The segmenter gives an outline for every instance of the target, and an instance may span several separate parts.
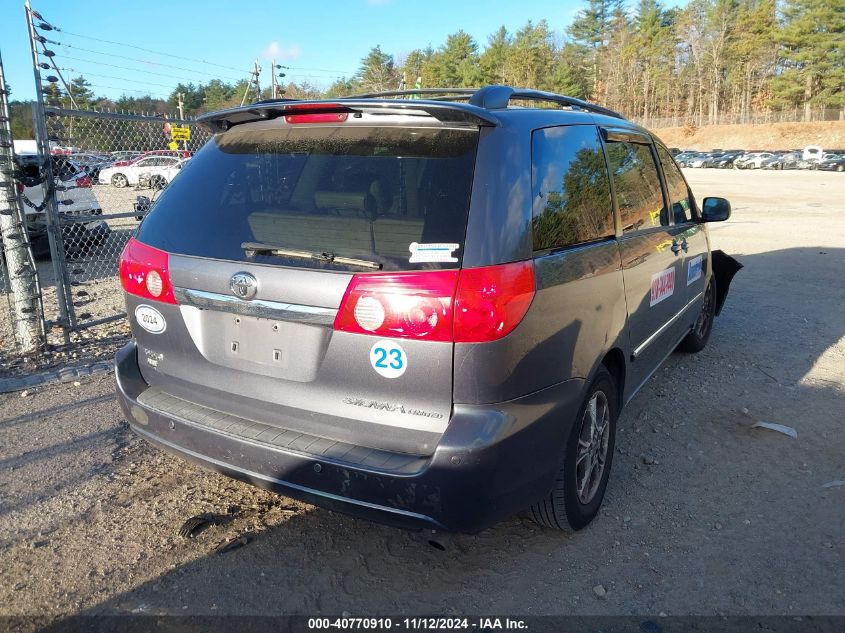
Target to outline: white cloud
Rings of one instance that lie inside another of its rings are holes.
[[[287,45],[282,45],[277,41],[273,41],[262,51],[261,56],[267,60],[278,60],[285,61],[298,59],[302,55],[302,50],[299,44],[294,43]]]

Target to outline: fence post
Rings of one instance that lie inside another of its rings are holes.
[[[18,203],[15,179],[14,147],[12,133],[7,89],[3,70],[2,55],[0,55],[0,232],[6,265],[6,271],[11,297],[13,328],[22,355],[32,356],[40,352],[44,343],[43,312],[34,259],[29,242],[25,218]]]
[[[45,111],[35,27],[29,0],[25,0],[25,9],[32,55],[36,94],[36,100],[33,106],[33,116],[38,152],[44,161],[41,170],[48,238],[56,286],[56,293],[61,325],[65,328],[65,337],[68,337],[68,329],[75,327],[75,318],[72,311],[72,299],[65,261],[62,231],[56,201],[55,181],[51,157],[49,136],[47,131]]]

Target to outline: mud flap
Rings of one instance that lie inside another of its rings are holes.
[[[728,294],[730,284],[733,278],[738,271],[743,268],[742,264],[732,257],[720,250],[716,250],[711,253],[713,272],[716,282],[716,300],[715,315],[720,314]]]

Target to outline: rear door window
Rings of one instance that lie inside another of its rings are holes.
[[[140,229],[139,240],[169,252],[220,259],[294,266],[347,269],[344,265],[258,253],[247,256],[243,243],[258,243],[282,249],[320,253],[375,262],[385,270],[459,267],[465,235],[478,136],[478,129],[446,128],[293,126],[270,122],[243,125],[218,135],[191,159],[191,166],[167,188]]]
[[[623,234],[669,225],[669,218],[664,206],[663,194],[657,169],[649,145],[625,141],[613,141],[607,143],[608,162],[620,215]]]
[[[612,203],[606,165],[597,130],[593,125],[544,128],[534,132],[532,136],[533,240],[534,251],[553,249],[612,237],[615,232]]]
[[[675,225],[692,221],[692,197],[686,182],[669,152],[659,145],[655,145],[662,166],[666,182],[668,195]]]

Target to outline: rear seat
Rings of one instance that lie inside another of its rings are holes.
[[[371,222],[364,218],[345,217],[330,215],[289,215],[265,212],[259,212],[249,215],[249,224],[256,241],[288,248],[315,251],[324,251],[369,253],[372,249],[372,239]]]
[[[402,219],[391,217],[380,217],[371,221],[372,197],[365,193],[319,191],[314,194],[315,207],[328,213],[326,215],[308,214],[291,214],[265,211],[253,213],[249,216],[249,224],[256,241],[296,249],[320,251],[329,249],[338,253],[376,253],[382,256],[400,258],[409,257],[409,243],[421,241],[424,221],[420,219]]]
[[[381,256],[400,258],[406,258],[410,257],[409,245],[413,242],[419,242],[422,236],[424,220],[382,217],[377,219],[373,224],[374,241],[376,246],[376,250]]]

